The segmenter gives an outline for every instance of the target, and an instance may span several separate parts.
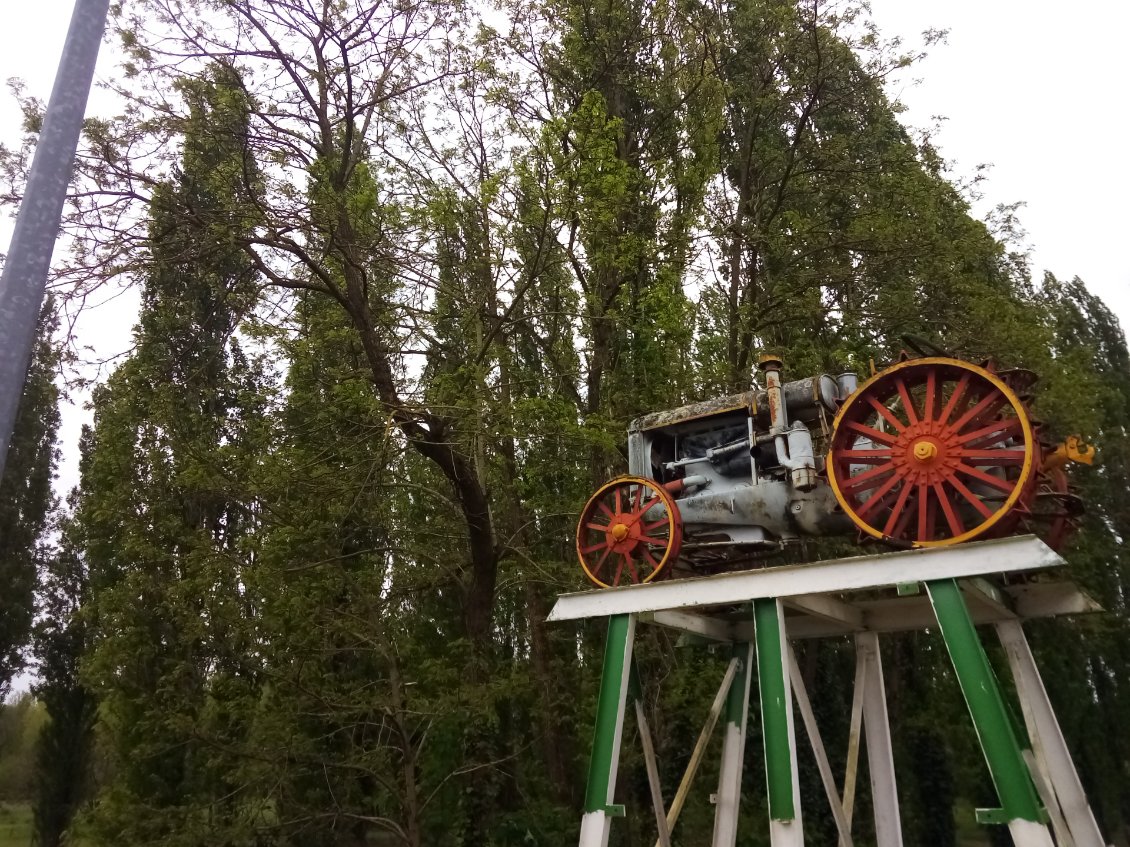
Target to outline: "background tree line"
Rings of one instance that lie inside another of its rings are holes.
[[[94,424],[82,436],[81,484],[64,510],[51,503],[58,357],[48,316],[0,501],[5,586],[0,678],[9,679],[32,630],[32,589],[39,572],[38,695],[50,719],[40,734],[35,804],[37,843],[57,845],[68,831],[102,844],[358,845],[562,844],[576,836],[603,627],[543,625],[553,595],[581,584],[570,543],[574,518],[593,487],[624,468],[624,430],[635,415],[751,385],[751,365],[763,350],[781,354],[795,377],[890,360],[908,331],[935,338],[971,358],[994,355],[1043,375],[1035,409],[1049,432],[1081,431],[1101,446],[1102,466],[1077,476],[1090,510],[1069,554],[1073,574],[1108,610],[1103,616],[1030,628],[1103,831],[1125,845],[1130,823],[1130,655],[1127,624],[1130,359],[1118,320],[1078,280],[1034,279],[1023,258],[974,217],[935,149],[902,128],[882,82],[915,58],[878,36],[860,5],[776,0],[550,0],[485,8],[440,0],[180,3],[140,0],[117,8],[117,32],[128,55],[119,83],[128,107],[119,119],[90,121],[67,229],[77,246],[57,272],[61,298],[124,281],[142,291],[132,353],[94,393]],[[885,639],[908,841],[955,845],[955,809],[993,801],[962,704],[936,639],[926,634]],[[648,631],[638,649],[668,797],[714,691],[716,661]],[[843,739],[852,661],[846,643],[807,645],[802,658],[831,739]],[[630,809],[621,843],[651,843],[644,769],[626,744],[620,789]],[[752,752],[746,778],[744,845],[764,844],[763,781]],[[679,822],[686,844],[706,836],[713,816],[703,787]],[[831,844],[832,823],[814,807],[805,824]],[[21,151],[6,151],[3,170],[19,181]]]

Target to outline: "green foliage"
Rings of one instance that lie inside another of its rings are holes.
[[[53,337],[58,325],[52,300],[48,300],[40,316],[37,337],[8,449],[4,476],[0,483],[0,701],[7,693],[13,676],[24,667],[24,649],[29,641],[33,619],[36,570],[44,555],[43,547],[54,503],[51,488],[57,460],[56,436],[59,424],[59,389],[54,385],[62,354]]]
[[[99,697],[100,732],[109,770],[94,817],[98,837],[110,841],[199,840],[190,826],[207,808],[206,831],[238,833],[243,813],[234,776],[213,754],[209,742],[242,732],[243,714],[257,662],[243,631],[247,610],[237,561],[255,518],[243,487],[261,426],[263,399],[256,365],[231,337],[255,284],[254,272],[233,245],[254,217],[236,204],[248,176],[240,137],[247,123],[233,75],[220,70],[213,79],[186,86],[193,111],[186,130],[182,170],[173,183],[160,186],[152,198],[149,229],[152,244],[134,353],[95,394],[95,424],[83,459],[76,531],[89,572],[91,635],[83,683]],[[161,812],[138,815],[138,807]]]
[[[93,694],[79,678],[79,664],[90,647],[89,626],[83,615],[83,607],[88,599],[88,576],[82,559],[75,547],[72,523],[62,527],[62,543],[44,565],[40,589],[39,620],[36,625],[34,641],[38,680],[34,690],[48,717],[38,734],[35,750],[34,776],[35,784],[33,808],[34,842],[39,847],[57,847],[67,838],[73,839],[75,833],[69,831],[82,803],[89,797],[93,767],[94,727],[96,705]]]
[[[45,561],[44,698],[54,719],[42,747],[84,771],[92,698],[97,698],[97,758],[89,817],[98,843],[275,845],[556,845],[574,838],[599,668],[602,626],[545,626],[551,597],[581,583],[571,542],[575,516],[594,486],[624,468],[624,429],[635,415],[750,386],[757,353],[774,351],[795,376],[867,367],[897,357],[903,333],[923,334],[966,356],[994,355],[1045,375],[1038,408],[1046,437],[1078,430],[1101,446],[1102,467],[1073,475],[1092,507],[1070,556],[1074,573],[1110,612],[1078,625],[1087,639],[1065,639],[1058,623],[1037,632],[1041,658],[1064,682],[1055,695],[1107,828],[1125,827],[1127,667],[1125,606],[1130,365],[1118,321],[1079,282],[1034,284],[948,180],[938,152],[910,139],[883,90],[884,75],[912,60],[878,38],[860,4],[542,1],[505,7],[511,29],[501,35],[458,5],[328,5],[315,17],[276,3],[182,4],[184,31],[209,32],[208,65],[162,58],[159,3],[139,0],[137,18],[121,20],[137,79],[159,80],[179,104],[139,87],[134,107],[148,122],[119,138],[116,123],[89,127],[107,160],[97,177],[154,185],[139,243],[107,239],[139,268],[144,299],[133,354],[96,393],[73,529],[58,555]],[[908,837],[939,847],[958,838],[952,810],[980,800],[985,774],[946,658],[935,640],[890,638],[887,668]],[[711,700],[722,663],[649,632],[637,645],[667,798]],[[851,654],[842,644],[801,651],[838,773],[850,700]],[[622,843],[652,844],[643,762],[626,752],[620,790],[631,808]],[[167,179],[113,157],[143,135],[177,140]],[[82,786],[44,783],[43,843],[62,830]],[[763,785],[747,768],[744,844],[764,844]],[[714,812],[696,793],[680,826],[687,844],[705,840]],[[805,825],[830,842],[831,820],[813,812]],[[799,561],[831,548],[812,542],[788,554]],[[816,772],[806,759],[801,777],[818,795]]]
[[[45,708],[29,693],[24,693],[7,703],[0,704],[0,803],[20,803],[28,801],[32,794],[32,781],[35,740],[46,719]]]

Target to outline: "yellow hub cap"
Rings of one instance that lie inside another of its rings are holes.
[[[923,440],[915,444],[913,448],[913,455],[915,460],[920,463],[927,463],[934,459],[938,453],[938,447],[932,442]]]
[[[629,530],[627,526],[621,523],[617,523],[611,528],[611,533],[616,542],[623,541],[628,534]]]

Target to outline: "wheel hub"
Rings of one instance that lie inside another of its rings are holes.
[[[938,456],[938,449],[937,445],[930,441],[923,439],[914,444],[913,451],[913,456],[916,461],[921,464],[928,464]]]

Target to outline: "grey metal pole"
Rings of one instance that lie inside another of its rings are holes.
[[[51,259],[76,152],[110,0],[75,0],[71,21],[14,231],[0,282],[0,475],[2,479],[6,456],[28,368]]]

